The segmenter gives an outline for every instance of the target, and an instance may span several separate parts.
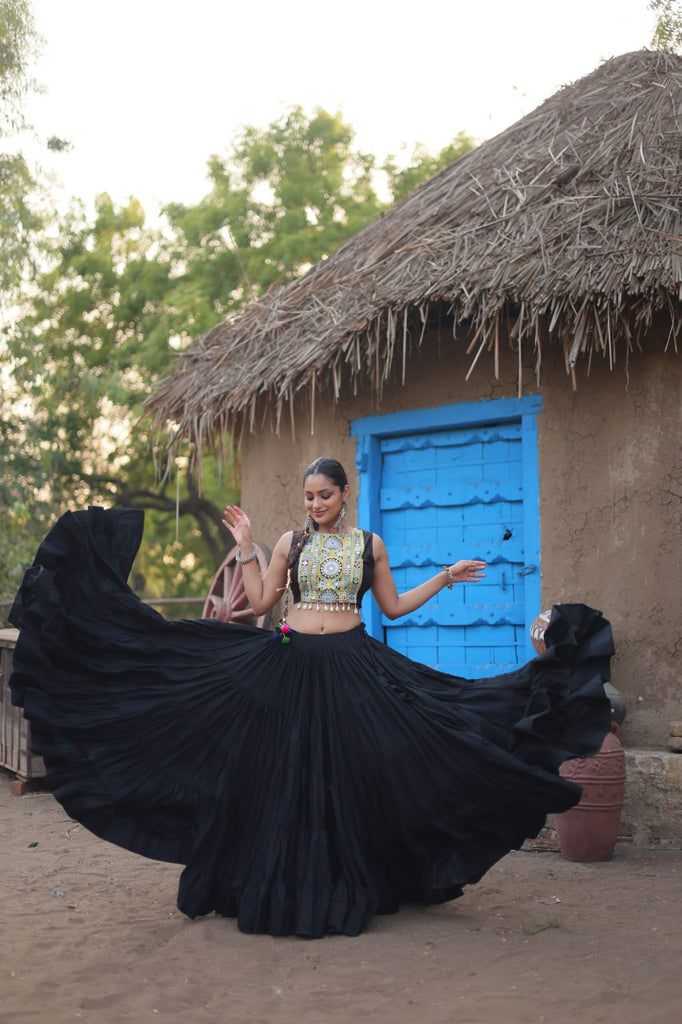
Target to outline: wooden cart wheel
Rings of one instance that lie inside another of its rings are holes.
[[[222,622],[235,622],[251,624],[266,628],[270,620],[270,611],[257,617],[249,605],[243,581],[242,567],[236,560],[236,547],[230,551],[217,571],[210,588],[203,609],[203,617]],[[258,545],[257,559],[261,573],[264,574],[268,567],[270,552],[262,545]]]

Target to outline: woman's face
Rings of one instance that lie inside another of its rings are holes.
[[[306,478],[304,485],[304,502],[306,511],[323,532],[330,530],[335,524],[341,512],[343,505],[350,493],[350,487],[347,485],[342,489],[323,474],[315,474]]]

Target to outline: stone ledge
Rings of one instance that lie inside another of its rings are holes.
[[[618,843],[628,843],[638,847],[682,848],[682,754],[664,750],[643,750],[625,748],[626,783],[624,803],[618,839]],[[528,840],[523,848],[558,852],[559,846],[551,814],[546,826],[535,840]]]
[[[625,748],[626,786],[621,828],[624,838],[628,838],[637,846],[682,846],[682,754],[664,750],[642,750]]]

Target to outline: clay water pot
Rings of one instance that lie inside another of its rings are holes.
[[[623,748],[618,737],[619,726],[614,722],[598,753],[591,758],[567,760],[560,768],[560,774],[583,787],[583,794],[579,804],[565,812],[553,816],[561,853],[568,860],[578,862],[608,861],[612,858],[618,836],[624,797],[625,781],[625,757]]]

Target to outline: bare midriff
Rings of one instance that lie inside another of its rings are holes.
[[[316,634],[345,632],[357,628],[362,621],[360,615],[351,610],[341,611],[327,611],[312,609],[303,609],[295,606],[287,613],[287,621],[291,628],[301,633]]]

